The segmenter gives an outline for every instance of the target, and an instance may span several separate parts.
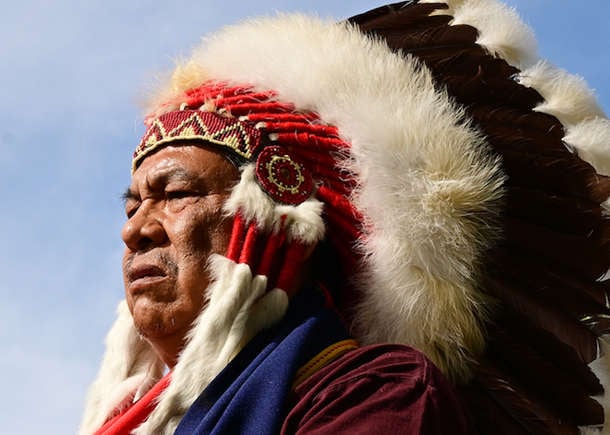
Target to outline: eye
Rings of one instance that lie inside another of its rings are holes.
[[[195,192],[186,190],[176,190],[172,191],[166,191],[165,195],[167,200],[181,199],[193,196],[197,195],[196,194]]]
[[[132,204],[134,205],[129,205],[125,207],[125,212],[128,219],[129,219],[134,216],[137,211],[139,207],[139,204]]]

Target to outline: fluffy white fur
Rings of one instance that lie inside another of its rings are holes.
[[[599,106],[593,93],[582,78],[571,74],[544,61],[540,61],[531,67],[521,72],[518,78],[520,84],[536,89],[541,95],[545,101],[534,110],[555,116],[566,126],[574,125],[587,119],[604,116],[603,110]]]
[[[297,241],[307,245],[314,245],[324,239],[325,231],[325,225],[322,217],[323,203],[314,198],[311,198],[296,206],[288,205],[277,205],[275,211],[275,231],[279,230],[281,218],[284,218],[284,225],[288,227],[287,236],[288,241]]]
[[[85,406],[84,416],[79,433],[85,435],[95,432],[104,422],[109,414],[127,397],[133,394],[137,396],[141,395],[142,391],[150,388],[161,377],[164,366],[147,341],[138,334],[134,326],[132,318],[124,300],[119,305],[117,311],[118,316],[106,339],[106,352],[98,376],[90,388]]]
[[[136,434],[172,434],[184,413],[208,384],[255,334],[280,320],[288,307],[288,299],[285,292],[275,289],[265,294],[266,278],[261,276],[252,277],[249,267],[243,264],[236,264],[224,257],[216,255],[209,260],[213,283],[207,291],[209,302],[207,307],[196,320],[189,336],[187,345],[181,355],[172,375],[172,382],[160,398],[159,405],[144,424],[137,429]],[[80,435],[90,435],[98,429],[117,405],[133,395],[138,399],[161,378],[165,366],[152,349],[149,343],[137,333],[125,301],[121,301],[118,310],[118,317],[108,335],[106,342],[106,351],[99,374],[90,389],[80,430]]]
[[[296,206],[276,204],[261,188],[256,179],[254,164],[247,164],[242,169],[240,181],[233,189],[230,197],[224,206],[224,210],[230,215],[240,212],[247,222],[254,220],[261,229],[265,231],[277,232],[283,216],[288,240],[301,242],[308,245],[314,245],[324,238],[325,226],[322,217],[323,204],[315,198],[311,198]]]
[[[592,165],[598,174],[606,176],[610,176],[610,120],[602,117],[583,121],[573,126],[568,128],[564,141],[575,149],[579,157]]]
[[[264,328],[271,326],[283,317],[288,305],[287,294],[277,288],[265,294],[266,278],[262,276],[252,276],[249,266],[235,263],[224,257],[216,255],[212,257],[210,268],[213,275],[214,282],[208,290],[209,303],[195,322],[188,339],[188,343],[173,371],[171,383],[161,396],[157,406],[146,422],[135,431],[136,435],[165,434],[173,434],[186,411],[214,377],[219,373],[250,339]]]
[[[223,207],[229,216],[236,215],[239,211],[247,222],[254,221],[259,225],[262,230],[271,230],[274,216],[275,204],[268,195],[263,192],[256,182],[255,165],[251,163],[242,167],[240,181],[233,189],[229,198]]]
[[[158,102],[172,101],[179,106],[182,91],[211,78],[236,83],[250,83],[262,89],[274,89],[280,100],[293,102],[297,108],[317,112],[325,122],[336,125],[345,140],[352,144],[352,158],[345,164],[358,176],[361,186],[353,201],[366,218],[371,235],[363,241],[368,260],[367,294],[359,315],[358,330],[362,341],[397,341],[411,344],[421,349],[452,377],[465,378],[468,374],[467,358],[479,352],[484,342],[479,320],[483,313],[484,298],[477,290],[474,264],[495,235],[493,225],[479,220],[482,215],[493,215],[501,197],[503,177],[497,162],[487,156],[483,139],[463,121],[463,112],[452,104],[446,93],[438,90],[429,72],[415,60],[392,53],[385,44],[367,37],[346,23],[338,24],[297,15],[251,21],[225,30],[208,39],[177,69],[174,79],[152,104],[150,114],[165,110]]]

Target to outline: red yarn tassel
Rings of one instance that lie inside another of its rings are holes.
[[[252,264],[255,257],[256,251],[256,243],[258,239],[259,231],[255,222],[250,223],[250,224],[245,237],[244,244],[242,248],[239,260],[239,263],[249,264],[253,270],[253,264]]]
[[[237,105],[246,103],[259,104],[263,102],[269,102],[267,101],[275,95],[271,92],[259,92],[261,93],[241,94],[237,95],[227,96],[223,94],[223,97],[216,100],[216,106],[221,107],[232,105]]]
[[[263,111],[271,113],[283,113],[292,111],[294,109],[291,105],[275,103],[247,103],[243,104],[234,104],[223,106],[228,111],[234,116],[240,116],[247,115],[251,112],[259,112]]]
[[[227,251],[227,258],[235,262],[238,262],[240,255],[245,234],[245,225],[243,219],[239,213],[237,213],[234,218],[233,226],[231,234],[231,237]]]
[[[274,122],[306,122],[308,123],[317,121],[319,119],[315,114],[311,113],[276,113],[278,114],[264,113],[265,112],[260,113],[252,113],[248,116],[248,120],[252,122],[265,122],[269,121]]]
[[[256,274],[265,275],[271,280],[272,271],[274,264],[278,257],[281,249],[284,244],[286,237],[284,231],[280,231],[277,233],[273,233],[268,236],[266,245],[263,250],[263,254]]]
[[[295,285],[300,276],[301,267],[304,263],[306,250],[311,246],[296,242],[288,245],[288,247],[284,255],[284,261],[280,268],[278,279],[275,287],[285,290],[290,297],[298,289],[295,289]]]
[[[337,137],[333,137],[319,136],[308,133],[288,133],[283,132],[278,133],[277,142],[283,145],[307,146],[309,147],[314,146],[331,150],[332,151],[339,149],[344,149],[349,148],[349,145]]]
[[[343,195],[323,185],[319,187],[316,193],[316,197],[327,205],[331,206],[324,208],[328,215],[330,209],[334,210],[331,213],[342,217],[341,221],[354,228],[363,220],[362,216],[349,200]]]
[[[309,122],[268,122],[265,127],[267,131],[279,133],[284,132],[295,134],[301,134],[305,133],[325,137],[338,137],[338,131],[336,127],[332,126],[311,123]]]

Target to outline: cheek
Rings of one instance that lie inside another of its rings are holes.
[[[213,201],[206,201],[198,207],[193,207],[192,213],[182,213],[182,217],[176,226],[176,237],[179,241],[178,243],[183,247],[182,252],[186,255],[198,258],[203,258],[206,262],[210,254],[214,253],[225,254],[231,234],[232,224],[233,219],[230,217],[225,217],[222,211],[222,202],[220,198]]]
[[[209,254],[214,253],[225,255],[227,251],[228,244],[230,239],[233,222],[233,218],[228,218],[219,214],[198,229],[198,234],[205,234],[208,247]]]
[[[205,290],[208,286],[210,278],[207,266],[210,254],[217,253],[222,255],[226,254],[232,226],[232,218],[224,217],[220,200],[212,204],[207,203],[204,207],[191,208],[191,213],[181,213],[181,217],[174,227],[175,233],[172,242],[179,267],[178,284],[179,299],[186,304],[195,306],[197,313],[204,302],[203,297]]]
[[[133,301],[128,291],[127,292],[128,285],[128,281],[126,272],[129,268],[133,260],[133,255],[129,254],[128,250],[125,249],[122,260],[122,270],[123,284],[124,286],[126,299],[130,312],[132,312]]]

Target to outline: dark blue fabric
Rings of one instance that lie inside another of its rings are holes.
[[[296,371],[303,365],[331,344],[349,337],[334,313],[323,307],[323,298],[315,292],[304,292],[293,300],[284,320],[277,326],[256,336],[208,386],[190,408],[174,433],[179,435],[204,434],[277,434],[288,411],[286,406]]]

